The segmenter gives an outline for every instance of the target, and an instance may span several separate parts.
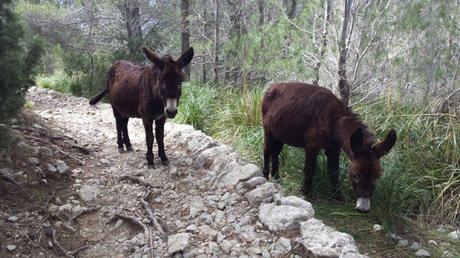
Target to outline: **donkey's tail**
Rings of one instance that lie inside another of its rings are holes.
[[[94,105],[100,101],[106,94],[108,91],[108,89],[105,89],[105,90],[101,92],[97,95],[92,98],[89,102],[90,105]]]

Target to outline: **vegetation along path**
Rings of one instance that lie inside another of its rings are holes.
[[[190,257],[365,257],[359,253],[354,240],[350,235],[336,231],[314,218],[314,211],[310,203],[300,198],[292,196],[284,197],[278,185],[265,181],[258,167],[241,159],[230,147],[218,143],[211,138],[187,125],[167,124],[165,140],[166,150],[172,163],[167,166],[157,165],[155,169],[148,169],[144,157],[144,133],[140,120],[133,120],[129,126],[135,151],[119,154],[115,142],[115,126],[111,108],[108,104],[88,105],[87,99],[68,96],[49,90],[34,87],[29,90],[28,98],[37,114],[77,140],[79,145],[91,150],[78,168],[81,173],[72,174],[76,181],[70,186],[76,194],[57,203],[52,199],[48,206],[55,207],[52,218],[64,217],[63,213],[72,218],[77,215],[74,222],[80,233],[76,242],[87,243],[86,248],[80,252],[80,257],[163,257],[167,256]],[[68,232],[57,227],[56,218],[44,222],[46,227],[54,231],[57,244]],[[73,214],[77,205],[81,210]]]

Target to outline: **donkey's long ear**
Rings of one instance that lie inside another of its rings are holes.
[[[393,129],[391,129],[386,138],[381,142],[373,146],[373,150],[377,157],[381,157],[387,154],[391,149],[394,145],[396,141],[397,136],[396,135],[396,131]]]
[[[163,60],[155,53],[151,50],[146,47],[143,47],[143,50],[147,58],[152,62],[161,70],[163,69],[165,65]]]
[[[362,129],[358,127],[352,134],[351,136],[350,143],[351,150],[352,150],[354,155],[357,156],[361,152],[363,141],[363,134]]]
[[[176,62],[179,64],[180,68],[183,68],[188,65],[191,61],[194,55],[194,52],[193,47],[190,47],[187,51],[182,54],[181,57],[178,58]]]

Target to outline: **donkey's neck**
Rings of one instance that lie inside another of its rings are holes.
[[[368,127],[361,121],[357,115],[347,108],[346,112],[345,112],[337,117],[336,130],[335,134],[337,140],[348,157],[351,161],[355,156],[351,148],[351,137],[353,133],[356,129],[361,128],[363,135],[363,146],[372,146],[375,142],[375,135],[369,131]]]

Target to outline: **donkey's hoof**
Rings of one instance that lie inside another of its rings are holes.
[[[132,146],[127,146],[126,148],[128,152],[132,152],[133,150]]]
[[[120,154],[124,153],[124,148],[123,147],[119,147],[118,150],[118,151]]]
[[[148,164],[148,169],[155,169],[155,168],[154,164]]]
[[[169,160],[167,159],[163,160],[161,160],[162,165],[167,166],[170,164]]]
[[[301,191],[305,196],[309,196],[311,193],[311,189],[306,187],[302,187],[301,190]]]

